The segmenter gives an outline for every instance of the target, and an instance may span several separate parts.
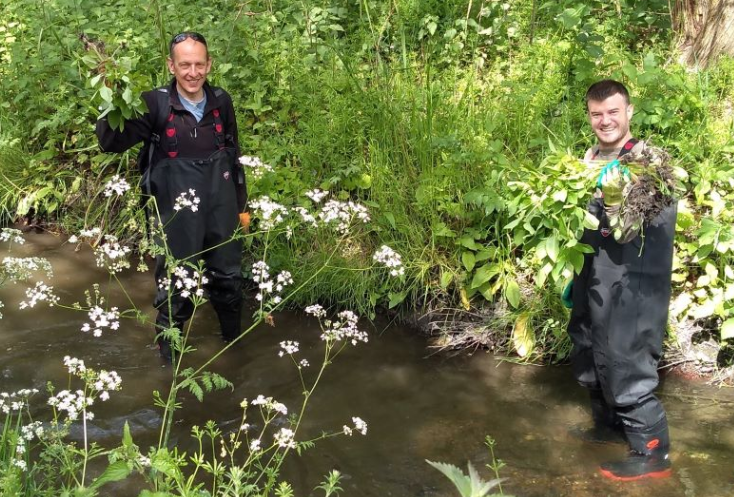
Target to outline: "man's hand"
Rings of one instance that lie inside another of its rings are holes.
[[[625,186],[631,177],[629,170],[626,166],[621,166],[618,160],[614,160],[603,167],[597,179],[597,188],[601,189],[604,194],[604,204],[607,206],[619,206],[622,202],[622,193]]]
[[[245,232],[249,232],[250,222],[251,224],[251,218],[249,212],[244,212],[239,214],[239,218],[240,224]]]

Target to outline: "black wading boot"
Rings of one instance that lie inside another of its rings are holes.
[[[239,337],[241,333],[241,313],[242,305],[237,306],[232,306],[228,308],[224,308],[221,306],[215,306],[215,310],[218,316],[223,340],[228,343],[233,341]]]
[[[164,330],[173,327],[183,330],[183,324],[175,322],[173,324],[169,324],[169,318],[162,313],[159,313],[156,319],[155,328],[156,337],[155,338],[155,342],[159,350],[160,356],[163,360],[169,364],[173,362],[173,352],[170,340],[164,338],[161,334]]]
[[[646,478],[661,478],[671,476],[671,464],[669,458],[669,438],[667,420],[663,418],[651,428],[640,430],[634,430],[626,427],[625,432],[630,444],[630,451],[626,459],[620,461],[604,463],[600,468],[602,475],[611,479],[623,481],[631,481]]]
[[[570,433],[573,437],[586,442],[597,443],[620,443],[625,441],[624,429],[620,419],[617,416],[613,409],[610,408],[604,399],[602,391],[595,389],[590,389],[591,410],[593,423],[593,427],[585,429],[577,428],[572,429]]]

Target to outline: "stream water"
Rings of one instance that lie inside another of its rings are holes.
[[[333,467],[344,473],[342,496],[371,497],[458,496],[449,481],[424,460],[447,462],[464,468],[470,460],[486,480],[493,475],[484,465],[492,461],[483,442],[487,434],[496,440],[495,455],[507,464],[501,471],[504,492],[518,496],[645,496],[726,497],[734,494],[734,392],[671,375],[664,377],[659,394],[666,408],[671,428],[673,477],[646,482],[618,483],[605,480],[596,472],[598,463],[624,455],[625,446],[585,444],[569,435],[571,427],[590,424],[585,392],[573,382],[569,367],[539,367],[511,364],[487,353],[434,353],[421,335],[397,325],[361,323],[370,331],[370,342],[349,348],[330,366],[311,403],[299,439],[342,428],[355,415],[369,422],[368,435],[326,439],[300,456],[293,454],[283,471],[300,496],[306,496]],[[44,393],[47,380],[63,388],[67,379],[62,357],[69,355],[84,359],[88,366],[118,371],[124,386],[105,403],[97,402],[89,437],[106,447],[118,444],[126,420],[138,445],[145,447],[156,444],[161,412],[152,405],[152,391],[166,391],[171,372],[151,346],[152,331],[133,320],[124,320],[119,330],[96,339],[80,330],[87,313],[46,307],[18,310],[25,286],[21,284],[0,288],[4,317],[0,322],[0,392],[35,387]],[[302,344],[299,355],[318,365],[322,349],[317,322],[299,312],[276,314],[274,326],[263,325],[225,353],[213,368],[234,383],[234,390],[207,394],[203,404],[188,396],[174,426],[173,443],[182,448],[191,446],[190,428],[213,418],[224,430],[239,427],[242,399],[264,394],[294,409],[302,398],[293,365],[277,355],[281,340],[297,340]],[[107,283],[107,275],[96,268],[89,249],[79,250],[49,234],[27,235],[28,243],[14,247],[12,256],[44,256],[52,262],[55,274],[52,284],[64,304],[81,301],[94,282]],[[194,320],[193,343],[197,350],[188,360],[197,365],[221,347],[215,315],[207,304]],[[154,290],[151,275],[130,270],[121,276],[126,289],[138,307],[153,316],[150,306]],[[134,488],[117,486],[114,495],[138,495]],[[123,294],[115,289],[111,299],[123,306]],[[35,399],[43,404],[43,393]]]

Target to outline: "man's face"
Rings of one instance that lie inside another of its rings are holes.
[[[588,114],[591,126],[601,146],[605,148],[615,148],[623,146],[631,137],[629,126],[629,122],[633,114],[633,105],[627,104],[623,95],[618,93],[601,101],[589,100],[587,104],[588,108]]]
[[[168,66],[170,71],[174,76],[177,82],[177,89],[180,95],[190,100],[197,101],[201,99],[203,95],[202,88],[207,76],[210,71],[212,62],[208,55],[205,45],[188,37],[183,41],[174,45],[172,52],[172,57],[168,59]]]

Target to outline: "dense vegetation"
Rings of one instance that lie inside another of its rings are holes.
[[[134,150],[119,157],[99,153],[93,130],[99,106],[113,107],[112,118],[132,115],[141,90],[166,83],[165,58],[168,38],[176,32],[191,28],[206,34],[215,63],[210,79],[234,95],[243,152],[271,164],[275,170],[258,179],[248,178],[251,199],[263,195],[289,206],[303,192],[319,186],[344,200],[357,199],[370,206],[374,229],[352,238],[332,269],[325,269],[301,297],[303,303],[346,304],[372,314],[380,305],[401,310],[492,307],[496,342],[513,330],[517,351],[565,354],[563,323],[567,316],[557,296],[574,269],[580,269],[584,248],[575,242],[585,222],[583,207],[595,180],[575,161],[594,140],[585,121],[583,94],[590,83],[609,75],[630,86],[637,111],[633,123],[636,134],[666,148],[686,174],[679,210],[673,318],[733,336],[734,252],[731,158],[733,60],[723,59],[705,71],[693,72],[676,62],[676,38],[670,27],[669,2],[662,0],[577,1],[365,0],[250,1],[214,0],[191,3],[152,1],[148,8],[129,0],[5,0],[0,19],[0,224],[23,218],[73,232],[113,219],[104,229],[129,240],[140,239],[144,224],[135,200],[119,203],[102,195],[103,184],[118,173],[135,183]],[[323,237],[280,238],[269,246],[271,263],[300,277],[321,267],[334,240]],[[402,253],[407,275],[399,281],[360,271],[383,243]]]

